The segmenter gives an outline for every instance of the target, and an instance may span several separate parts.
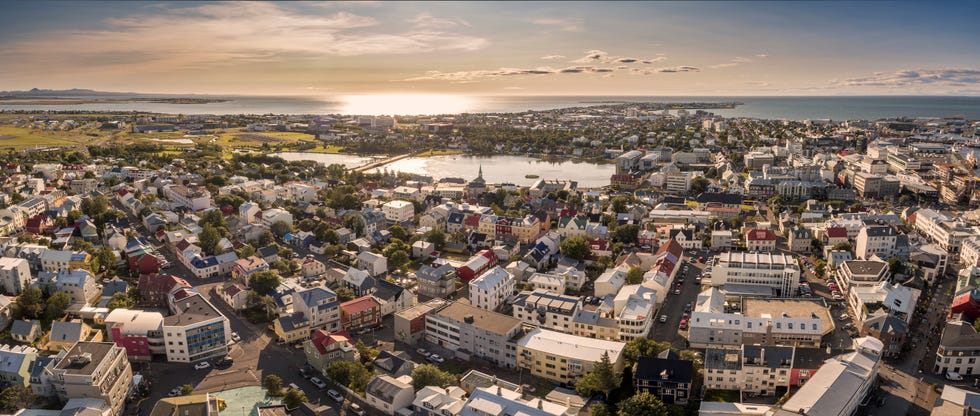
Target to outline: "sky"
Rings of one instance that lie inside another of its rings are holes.
[[[81,88],[148,93],[329,96],[343,94],[420,93],[475,95],[766,95],[980,95],[980,2],[466,2],[69,2],[22,1],[5,3],[0,24],[0,90]]]

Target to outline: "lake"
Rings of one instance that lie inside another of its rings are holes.
[[[354,168],[369,163],[374,158],[362,156],[346,154],[333,154],[323,153],[301,152],[282,152],[280,153],[273,153],[269,156],[279,157],[287,161],[315,161],[324,165],[336,164],[340,164],[344,165],[348,168]]]
[[[531,157],[502,155],[494,156],[475,156],[454,155],[450,156],[412,157],[399,160],[384,166],[374,171],[387,169],[388,172],[404,172],[430,176],[434,178],[459,177],[468,180],[476,178],[479,170],[482,165],[484,179],[489,183],[512,183],[525,186],[530,185],[539,179],[557,179],[578,181],[579,187],[601,187],[609,184],[609,180],[615,169],[615,164],[598,164],[590,162],[566,160],[558,162],[546,161]],[[525,178],[528,174],[539,175],[539,178]]]

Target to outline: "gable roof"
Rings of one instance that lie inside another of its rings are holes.
[[[693,365],[691,361],[644,356],[639,358],[635,366],[634,374],[634,378],[646,380],[666,380],[681,383],[691,383],[693,379]]]
[[[746,235],[747,241],[776,241],[776,236],[774,232],[770,230],[766,229],[756,229],[749,231]]]
[[[846,228],[842,227],[831,227],[826,229],[826,234],[828,238],[847,238],[848,236]]]

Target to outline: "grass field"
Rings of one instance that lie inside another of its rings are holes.
[[[73,146],[87,143],[91,140],[82,135],[60,132],[52,132],[38,131],[27,128],[16,127],[12,126],[0,126],[0,148],[22,148],[38,146]]]
[[[436,150],[431,150],[424,152],[418,154],[418,156],[425,157],[431,156],[454,155],[462,154],[462,151],[457,149],[434,149]]]

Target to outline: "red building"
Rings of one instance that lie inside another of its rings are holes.
[[[379,301],[372,296],[363,296],[340,304],[341,318],[341,326],[346,330],[351,330],[370,326],[380,324],[381,316],[381,305]]]
[[[184,288],[193,288],[185,279],[163,273],[150,273],[141,275],[138,282],[138,289],[140,293],[140,303],[142,306],[163,308],[168,306],[168,297],[172,294]]]
[[[467,282],[478,276],[498,263],[498,258],[492,250],[482,250],[472,257],[463,265],[457,268],[457,274],[462,281]]]

